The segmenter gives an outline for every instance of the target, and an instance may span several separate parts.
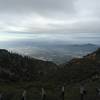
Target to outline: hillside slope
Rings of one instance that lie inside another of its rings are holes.
[[[87,54],[89,55],[82,57],[84,58],[80,58],[76,59],[78,58],[73,59],[67,63],[63,65],[62,64],[63,68],[61,68],[58,72],[57,76],[58,76],[60,81],[66,82],[68,83],[73,82],[71,83],[75,82],[79,82],[86,79],[91,78],[93,76],[99,75],[100,73],[100,49],[98,49],[98,50],[90,54]],[[59,74],[60,72],[60,76]]]
[[[6,50],[1,49],[0,52],[0,81],[31,81],[38,82],[36,81],[42,82],[42,81],[47,83],[48,82],[52,84],[67,84],[77,82],[81,82],[79,81],[85,80],[94,76],[98,74],[99,76],[100,72],[100,49],[79,59],[80,58],[73,59],[67,63],[62,65],[58,66],[55,64],[51,62],[39,60],[27,57],[28,56],[23,56],[13,53],[11,53]]]
[[[0,80],[3,81],[22,81],[39,80],[44,77],[49,75],[50,73],[55,71],[57,69],[57,65],[51,62],[39,60],[27,57],[28,56],[23,56],[13,53],[8,52],[7,50],[1,49],[0,50]]]
[[[85,100],[96,100],[96,88],[99,87],[100,87],[100,49],[92,53],[87,55],[80,59],[73,59],[67,63],[59,66],[51,62],[47,62],[31,58],[25,56],[24,58],[23,56],[13,53],[11,53],[6,50],[1,49],[0,52],[0,92],[4,94],[4,100],[17,100],[21,99],[21,95],[24,89],[28,90],[27,91],[27,98],[30,100],[40,100],[41,98],[40,92],[41,94],[41,88],[44,87],[47,93],[47,99],[50,100],[61,100],[61,89],[62,85],[65,85],[65,100],[80,100],[80,92],[79,88],[82,81],[82,84],[84,81],[87,92],[87,99]]]

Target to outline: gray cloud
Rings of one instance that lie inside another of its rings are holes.
[[[100,23],[100,10],[99,12],[100,6],[100,0],[0,0],[0,31],[3,32],[22,32],[41,33],[80,33],[99,33],[100,31],[100,27],[99,29]]]
[[[18,13],[29,13],[27,12],[31,13],[33,12],[41,14],[50,14],[48,15],[52,14],[50,15],[57,13],[55,14],[60,13],[66,13],[64,12],[68,13],[72,13],[75,9],[74,8],[74,4],[75,0],[0,0],[0,11],[8,13],[7,12],[7,10],[9,14],[9,12]]]

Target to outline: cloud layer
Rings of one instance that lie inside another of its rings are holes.
[[[0,32],[21,32],[40,33],[99,33],[100,31],[100,27],[99,29],[100,23],[100,10],[99,12],[100,6],[100,0],[0,0]]]

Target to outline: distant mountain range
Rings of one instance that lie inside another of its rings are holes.
[[[50,44],[46,43],[48,44],[37,43],[37,45],[35,44],[30,44],[29,46],[25,46],[10,48],[8,50],[24,55],[25,55],[38,59],[46,61],[51,61],[57,64],[62,64],[66,62],[71,60],[73,58],[80,58],[85,55],[94,51],[98,48],[100,47],[100,46],[92,44],[82,44],[78,45],[74,44]]]

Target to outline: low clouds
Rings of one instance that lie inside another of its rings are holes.
[[[49,33],[51,34],[47,33],[49,34],[45,33],[36,34],[22,33],[0,33],[0,45],[2,45],[6,47],[7,46],[8,48],[9,44],[13,44],[14,43],[15,45],[14,46],[16,47],[16,43],[18,43],[22,45],[27,45],[25,44],[30,45],[31,43],[31,46],[40,46],[47,45],[47,46],[51,45],[55,44],[54,45],[58,44],[57,45],[72,44],[89,44],[87,43],[95,44],[100,46],[100,34],[98,33],[71,33],[73,34],[69,33],[65,34],[66,33],[56,34],[58,33],[53,34]]]
[[[0,32],[20,32],[39,33],[78,33],[99,33],[100,31],[100,27],[99,29],[100,23],[100,10],[99,12],[100,6],[100,0],[0,0]]]

